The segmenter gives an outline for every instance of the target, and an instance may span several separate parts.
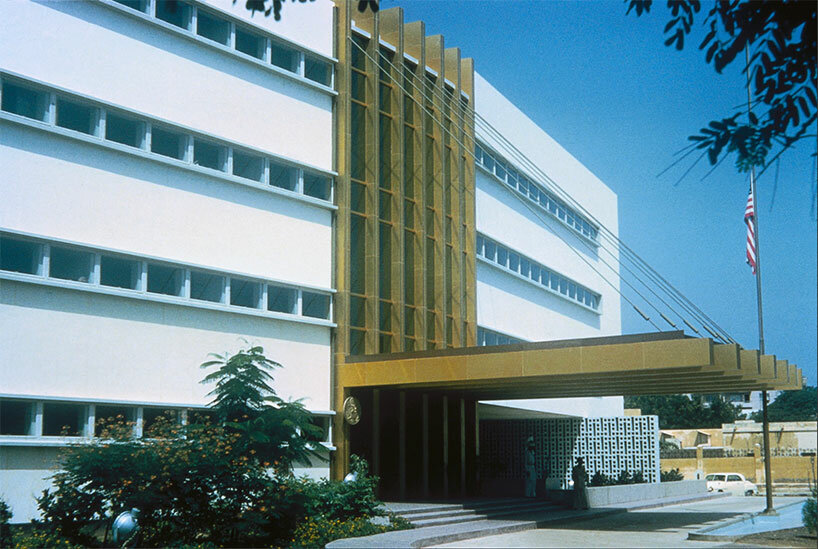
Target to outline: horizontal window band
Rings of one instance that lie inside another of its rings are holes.
[[[515,192],[516,196],[521,196],[558,221],[577,235],[594,246],[598,247],[598,229],[592,222],[569,206],[562,200],[556,197],[540,183],[525,175],[508,160],[481,143],[475,143],[475,164],[479,169]]]
[[[338,95],[333,87],[335,78],[334,69],[337,59],[279,36],[260,26],[227,13],[214,6],[193,1],[184,3],[192,10],[183,27],[165,21],[154,14],[128,6],[116,0],[96,0],[99,4],[128,16],[139,20],[211,49],[221,52],[237,59],[333,96]],[[193,28],[194,23],[198,24],[198,12],[206,12],[208,18],[218,20],[231,26],[225,43],[205,36],[200,29]],[[259,33],[265,42],[265,52],[259,56],[244,52],[236,42],[236,31],[247,33]],[[311,57],[329,66],[331,74],[327,84],[308,77],[304,69],[306,59]],[[271,50],[275,48],[290,50],[301,57],[294,70],[283,68],[273,63]],[[144,8],[154,12],[155,0],[149,4],[145,1]]]
[[[202,268],[170,261],[152,259],[116,251],[110,251],[3,231],[0,235],[0,279],[174,305],[330,327],[337,326],[332,320],[332,290],[321,289],[245,275],[238,275],[210,268]]]
[[[588,310],[596,314],[600,314],[601,294],[592,290],[570,278],[517,251],[478,232],[476,239],[476,245],[475,252],[477,259],[527,282],[549,293]],[[536,279],[531,278],[536,270]]]
[[[60,402],[76,404],[110,406],[180,409],[187,409],[195,411],[204,411],[212,409],[206,404],[181,403],[150,401],[140,401],[76,397],[43,395],[0,393],[0,400],[11,401],[19,401],[34,402],[38,401],[49,402]],[[307,410],[311,415],[320,416],[333,416],[337,414],[334,410],[309,409]]]
[[[338,209],[333,203],[336,172],[319,168],[248,146],[228,141],[175,124],[69,92],[55,91],[53,87],[15,75],[0,72],[0,119],[172,166],[296,199],[332,210]]]
[[[528,341],[516,337],[510,336],[506,334],[480,326],[477,326],[477,346],[487,346],[523,343]]]
[[[274,153],[274,152],[243,143],[232,141],[219,136],[127,107],[98,99],[94,97],[58,86],[14,72],[0,69],[0,83],[7,80],[13,85],[35,88],[44,93],[56,93],[58,98],[73,99],[92,107],[112,111],[116,114],[120,113],[144,123],[148,122],[167,129],[218,142],[223,145],[269,157],[275,161],[303,168],[310,171],[330,176],[337,176],[338,172]],[[52,126],[56,122],[39,120]]]

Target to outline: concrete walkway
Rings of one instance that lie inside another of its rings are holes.
[[[759,512],[765,507],[765,500],[761,497],[730,496],[721,498],[643,510],[631,510],[627,513],[593,517],[567,524],[556,522],[542,525],[538,528],[508,534],[488,536],[461,542],[442,544],[436,547],[628,547],[723,547],[727,545],[723,542],[687,541],[688,532],[747,513]],[[774,500],[774,504],[780,506],[800,498],[781,497]]]
[[[475,546],[492,547],[504,546],[504,536],[528,535],[522,531],[534,531],[538,528],[559,528],[571,523],[580,523],[584,526],[607,517],[611,520],[626,523],[624,515],[628,510],[660,507],[679,503],[679,498],[665,498],[667,499],[635,502],[604,508],[579,511],[565,509],[551,510],[545,513],[536,513],[511,517],[507,520],[492,519],[391,532],[364,537],[337,540],[327,545],[327,549],[374,547],[397,548],[426,547],[455,542],[462,542],[456,547],[471,547]],[[689,502],[705,498],[709,500],[721,500],[728,499],[721,494],[716,495],[698,495],[685,501]],[[389,504],[393,510],[400,512],[402,504]],[[527,547],[532,542],[523,542],[516,547]],[[414,508],[419,504],[407,504],[406,508]],[[498,540],[483,544],[483,540],[494,540]],[[589,546],[580,542],[577,546]]]

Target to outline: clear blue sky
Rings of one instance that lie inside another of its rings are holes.
[[[677,185],[690,160],[660,178],[656,176],[676,158],[673,154],[687,144],[687,137],[712,120],[733,114],[733,108],[746,102],[744,81],[737,63],[718,76],[697,49],[700,34],[681,52],[664,46],[662,31],[668,15],[663,2],[656,2],[649,16],[625,15],[626,5],[618,0],[594,1],[456,1],[382,0],[381,7],[403,6],[406,21],[424,20],[428,34],[444,34],[446,47],[458,46],[465,57],[473,57],[479,72],[619,195],[620,237],[745,347],[758,349],[755,280],[745,262],[745,230],[743,216],[749,184],[746,174],[737,173],[730,158],[702,181],[710,167],[705,158]],[[816,385],[816,224],[811,208],[815,182],[811,154],[816,148],[813,140],[782,156],[777,188],[773,201],[774,168],[759,178],[759,228],[767,352],[801,366],[809,384]],[[654,330],[623,302],[623,331],[628,334]]]

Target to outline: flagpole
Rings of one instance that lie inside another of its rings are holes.
[[[754,229],[753,233],[755,252],[755,270],[757,297],[759,351],[760,355],[765,355],[765,346],[763,322],[762,292],[758,213],[760,209],[758,206],[755,176],[755,166],[753,165],[750,172],[750,182],[753,204],[753,219]],[[762,425],[763,453],[765,476],[765,487],[766,507],[763,514],[776,514],[773,504],[770,439],[767,403],[768,397],[767,390],[762,390]],[[750,86],[749,47],[745,46],[747,105],[748,115],[752,107]]]

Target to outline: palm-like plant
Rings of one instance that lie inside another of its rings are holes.
[[[282,365],[267,358],[261,346],[250,346],[233,354],[210,354],[211,359],[200,365],[204,369],[218,367],[202,380],[203,384],[216,383],[215,388],[207,395],[215,397],[210,405],[219,422],[243,435],[236,450],[242,454],[272,464],[277,464],[286,470],[291,468],[294,463],[308,464],[311,457],[323,459],[316,451],[316,443],[322,439],[322,430],[312,422],[312,416],[300,401],[286,401],[277,396],[271,385],[274,379],[270,372]]]

